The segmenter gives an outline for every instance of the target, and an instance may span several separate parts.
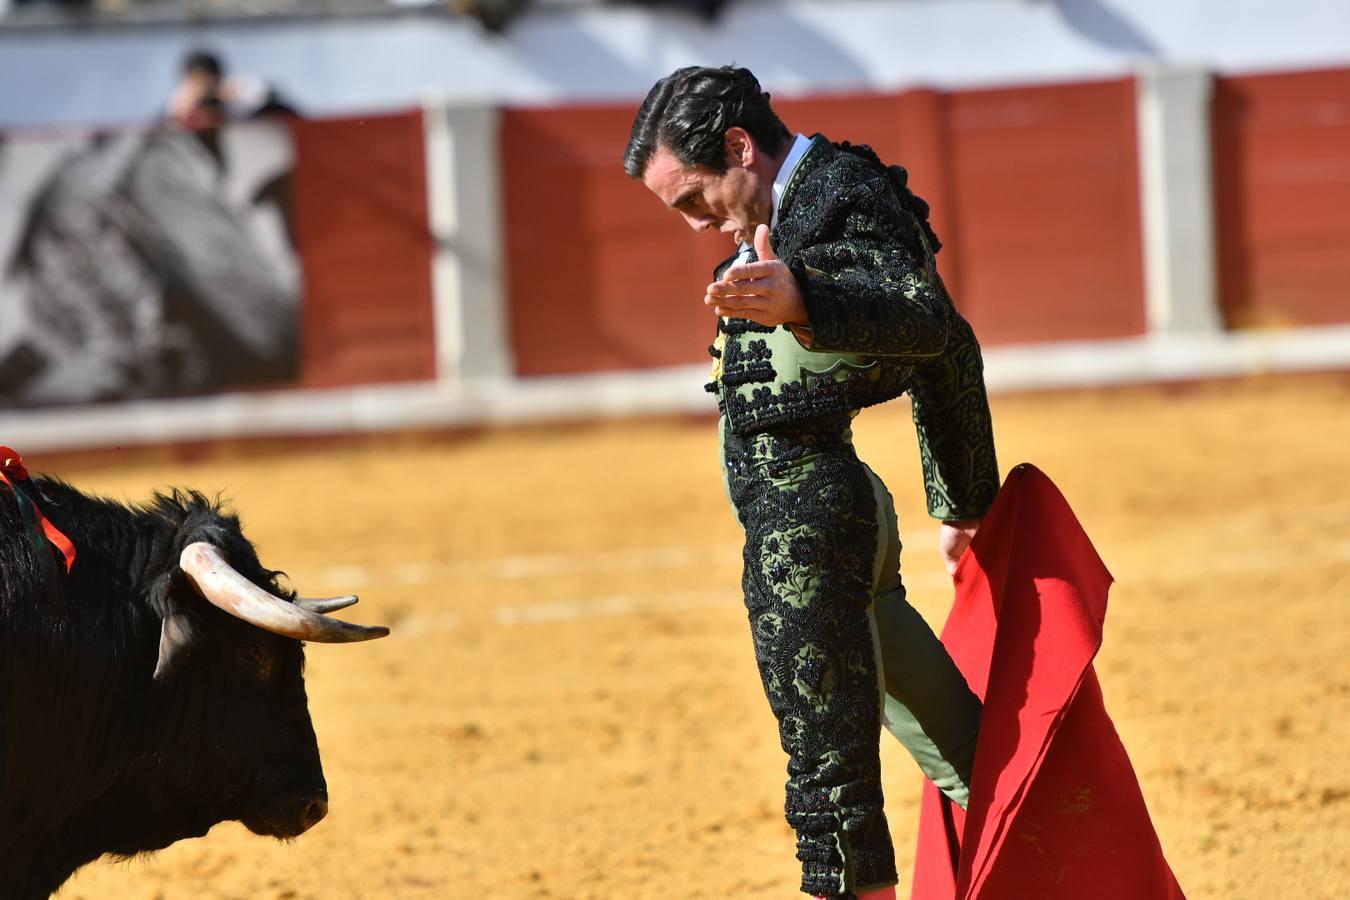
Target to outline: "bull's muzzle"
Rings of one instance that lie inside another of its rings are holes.
[[[327,815],[328,809],[328,803],[326,792],[322,792],[309,800],[302,811],[299,821],[302,833],[315,825]]]
[[[301,791],[267,799],[258,808],[242,817],[244,824],[256,834],[284,839],[294,838],[304,833],[326,817],[329,807],[326,789],[320,788],[316,790]]]

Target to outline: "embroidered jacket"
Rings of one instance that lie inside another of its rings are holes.
[[[812,332],[812,350],[805,349],[786,327],[774,328],[739,319],[721,321],[713,354],[720,357],[712,385],[731,430],[743,435],[782,429],[811,419],[846,414],[910,392],[923,467],[929,514],[942,520],[982,517],[998,491],[999,479],[979,346],[970,327],[955,308],[938,275],[934,257],[939,245],[926,223],[926,205],[907,191],[904,169],[884,166],[868,148],[832,143],[817,134],[783,191],[770,239],[776,253],[792,270],[803,294]]]

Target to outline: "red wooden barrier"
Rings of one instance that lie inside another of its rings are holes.
[[[914,189],[934,205],[933,225],[946,244],[939,261],[946,281],[986,344],[1139,334],[1145,325],[1132,81],[941,94],[933,91],[775,101],[781,116],[791,129],[872,144],[884,160],[908,166]],[[713,325],[701,299],[711,266],[733,249],[723,235],[696,235],[621,170],[621,158],[636,105],[505,110],[501,136],[511,336],[519,374],[532,375],[651,367],[703,360]]]
[[[1350,322],[1350,69],[1216,78],[1212,123],[1221,309],[1229,326],[1286,326]]]
[[[940,268],[983,344],[1108,338],[1142,334],[1146,327],[1133,80],[1107,82],[953,92],[943,96],[940,113],[944,120],[948,227],[938,232],[947,246]]]
[[[296,162],[293,189],[295,224],[305,279],[302,308],[301,385],[315,387],[424,380],[436,377],[431,266],[434,248],[428,225],[426,173],[421,112],[358,118],[299,122],[295,126]]]
[[[633,117],[630,107],[608,106],[503,110],[500,130],[510,334],[518,375],[535,375],[639,368],[695,362],[703,358],[715,325],[700,301],[712,267],[731,250],[728,237],[696,235],[622,170],[622,155]]]

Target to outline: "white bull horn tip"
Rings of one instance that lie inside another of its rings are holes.
[[[185,548],[180,557],[180,565],[200,594],[209,602],[233,616],[265,630],[287,637],[319,643],[341,643],[363,641],[386,636],[389,632],[386,626],[361,626],[329,617],[298,603],[287,602],[248,580],[224,559],[218,548],[203,542],[196,542]],[[350,605],[356,597],[348,595],[323,602]]]

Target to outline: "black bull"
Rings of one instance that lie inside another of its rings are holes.
[[[263,567],[235,517],[196,492],[174,491],[139,509],[88,496],[57,480],[37,478],[23,484],[48,518],[75,543],[79,553],[72,571],[27,529],[13,492],[0,483],[0,855],[4,897],[46,897],[79,867],[106,853],[127,856],[163,848],[178,840],[203,835],[218,822],[236,819],[257,834],[288,838],[302,833],[326,815],[328,795],[303,684],[304,657],[300,640],[345,641],[384,636],[388,629],[353,626],[321,614],[354,602],[354,597],[327,601],[298,600],[276,584],[277,573]]]

